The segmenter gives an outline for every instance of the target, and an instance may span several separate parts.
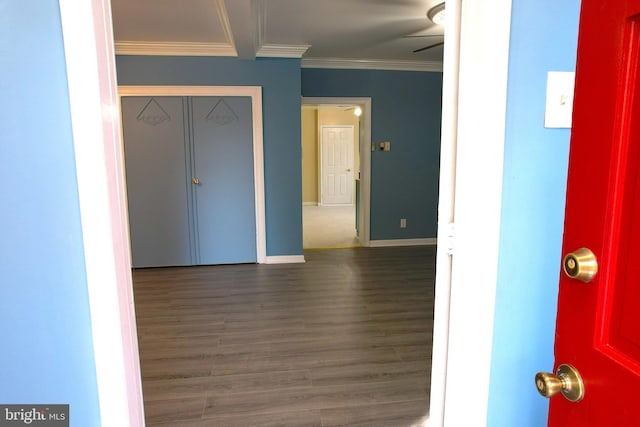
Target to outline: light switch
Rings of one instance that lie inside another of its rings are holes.
[[[545,118],[545,128],[571,128],[572,122],[572,115],[574,92],[575,72],[548,72],[546,97]]]
[[[378,143],[380,151],[390,151],[390,141],[382,141]]]

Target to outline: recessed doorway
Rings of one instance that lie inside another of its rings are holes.
[[[302,149],[303,249],[326,249],[368,246],[369,234],[369,224],[370,130],[370,100],[366,98],[304,98],[301,115],[302,129],[301,141]]]

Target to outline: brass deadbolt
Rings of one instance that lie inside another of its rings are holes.
[[[581,248],[566,255],[563,260],[563,270],[568,277],[588,283],[594,278],[598,270],[598,264],[595,256],[593,252],[587,248]]]
[[[536,387],[540,395],[547,398],[551,398],[560,392],[568,401],[577,402],[583,399],[585,391],[584,384],[580,375],[574,367],[566,364],[562,364],[558,368],[555,375],[550,373],[540,372],[536,374],[535,379]]]

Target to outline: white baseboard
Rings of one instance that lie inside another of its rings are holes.
[[[302,205],[305,206],[318,206],[318,202],[303,202]]]
[[[371,247],[385,247],[408,246],[418,246],[437,245],[437,238],[421,238],[419,239],[408,239],[386,240],[370,240],[369,245]]]
[[[265,264],[278,264],[299,263],[306,263],[305,259],[303,255],[292,255],[288,256],[267,256]]]

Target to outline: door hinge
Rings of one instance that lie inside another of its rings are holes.
[[[446,227],[447,254],[449,255],[453,255],[454,249],[454,223],[448,223]]]

